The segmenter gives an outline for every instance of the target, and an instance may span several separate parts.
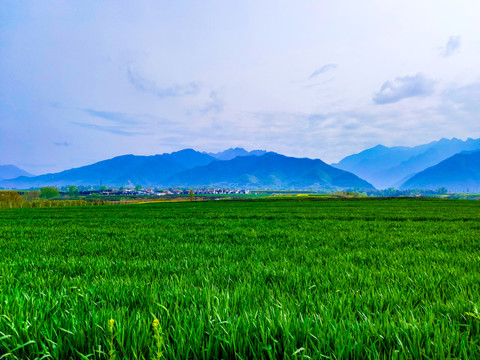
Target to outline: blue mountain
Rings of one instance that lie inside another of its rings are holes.
[[[46,174],[28,178],[24,176],[9,180],[0,181],[0,187],[9,188],[25,188],[47,186],[90,185],[97,185],[116,186],[140,184],[146,186],[161,184],[174,174],[181,171],[198,166],[207,164],[216,160],[210,156],[191,149],[187,149],[169,154],[146,156],[125,155],[102,161],[93,164],[56,173]]]
[[[29,177],[33,176],[33,175],[13,165],[0,165],[0,180],[3,179],[10,179],[15,178],[21,176]]]
[[[216,161],[204,166],[193,168],[176,174],[169,179],[168,184],[172,186],[199,187],[199,186],[249,188],[262,189],[290,189],[335,190],[350,188],[367,189],[375,189],[372,185],[353,174],[333,167],[320,160],[314,160],[306,158],[298,158],[290,157],[270,152],[260,156],[245,156],[226,161]]]
[[[435,189],[444,187],[453,192],[480,192],[480,151],[474,152],[463,152],[455,155],[441,162],[418,173],[405,182],[401,187],[404,189]]]
[[[393,147],[388,147],[380,145],[346,157],[338,163],[332,165],[338,168],[352,172],[368,181],[378,188],[398,187],[415,174],[448,158],[455,154],[465,151],[471,151],[480,150],[480,139],[468,139],[464,141],[456,138],[450,139],[443,139],[426,144],[413,147],[405,147],[401,146]]]
[[[206,153],[209,155],[219,160],[230,160],[236,158],[234,157],[243,156],[259,156],[263,155],[268,151],[262,150],[258,150],[246,151],[245,149],[237,147],[238,148],[230,148],[224,151],[215,153]]]
[[[90,165],[51,174],[46,174],[29,178],[23,177],[0,181],[0,187],[9,188],[26,188],[46,186],[95,185],[118,186],[139,184],[145,186],[197,187],[204,186],[248,188],[334,190],[354,188],[361,189],[373,189],[372,185],[353,174],[333,167],[320,160],[294,158],[281,155],[272,152],[261,155],[238,156],[230,160],[218,160],[206,154],[195,151],[188,149],[168,154],[145,156],[124,155]]]

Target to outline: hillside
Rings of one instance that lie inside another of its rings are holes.
[[[10,179],[15,178],[21,176],[29,177],[33,176],[33,175],[13,165],[0,165],[0,180],[5,179]]]
[[[215,160],[214,158],[191,149],[187,149],[169,154],[146,156],[125,155],[102,161],[93,164],[56,173],[42,175],[29,178],[25,177],[20,177],[15,179],[0,181],[0,187],[9,188],[25,188],[45,186],[88,185],[94,185],[119,186],[140,184],[144,186],[150,186],[164,183],[166,179],[178,172],[201,165],[205,165]]]
[[[199,186],[232,187],[248,188],[293,189],[335,190],[348,188],[373,189],[372,185],[353,174],[333,167],[320,160],[314,160],[306,158],[293,158],[270,152],[260,156],[237,157],[228,161],[218,161],[199,167],[178,173],[170,178],[168,184],[172,186],[184,186],[188,187]]]
[[[446,187],[449,191],[464,192],[480,192],[480,151],[457,154],[415,175],[402,185],[402,189],[436,189],[440,187]]]
[[[455,154],[465,151],[471,151],[480,150],[480,139],[468,139],[464,141],[454,138],[452,139],[443,139],[426,144],[413,147],[388,147],[380,145],[346,157],[338,163],[332,165],[341,169],[352,172],[370,182],[378,188],[398,187],[415,174],[446,159]]]
[[[262,155],[237,156],[230,160],[218,160],[206,154],[189,149],[168,154],[145,156],[125,155],[102,161],[86,166],[63,171],[58,173],[46,174],[29,178],[24,176],[13,179],[0,181],[0,187],[17,189],[46,186],[91,185],[120,186],[132,186],[138,184],[145,186],[195,187],[205,186],[251,188],[332,190],[353,188],[364,189],[373,189],[372,185],[353,174],[333,167],[319,160],[293,158],[270,152]]]

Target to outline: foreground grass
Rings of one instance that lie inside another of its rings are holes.
[[[141,359],[162,356],[170,359],[253,358],[279,359],[319,358],[423,358],[432,359],[453,358],[480,359],[480,201],[396,200],[277,201],[249,201],[177,203],[114,206],[1,210],[0,216],[0,358],[12,359],[39,358]],[[152,324],[155,319],[159,321],[155,332]]]

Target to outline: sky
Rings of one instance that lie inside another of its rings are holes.
[[[295,0],[230,1],[218,0],[92,0],[72,1],[48,0],[36,1],[1,0],[0,5],[0,164],[12,164],[35,174],[65,170],[124,154],[151,155],[191,148],[201,151],[216,152],[232,147],[273,151],[290,156],[316,158],[332,163],[377,144],[413,146],[444,138],[480,138],[480,2],[476,0]]]

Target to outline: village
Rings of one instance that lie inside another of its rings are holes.
[[[249,194],[250,190],[243,189],[213,188],[191,189],[184,189],[173,188],[160,190],[148,188],[124,188],[120,189],[112,189],[80,190],[79,193],[82,196],[96,195],[109,196],[148,196],[185,195],[189,195],[191,190],[192,190],[194,195],[217,195],[240,194]]]

